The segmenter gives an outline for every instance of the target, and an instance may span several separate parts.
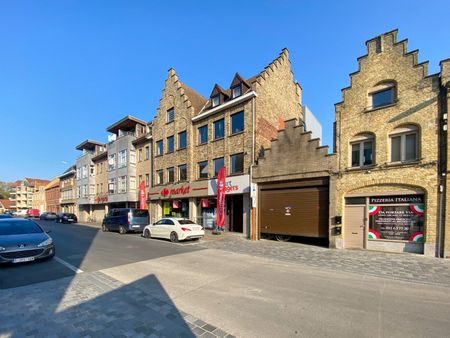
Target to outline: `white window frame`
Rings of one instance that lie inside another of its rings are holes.
[[[112,155],[108,155],[108,171],[111,171],[116,169],[116,154],[110,154]]]
[[[122,176],[118,177],[118,193],[126,193],[127,191],[127,176]]]
[[[124,149],[118,152],[118,168],[122,168],[127,166],[127,151],[128,150]]]
[[[361,134],[351,140],[350,142],[349,153],[350,151],[349,158],[349,167],[352,168],[356,168],[369,167],[374,165],[375,163],[375,138],[373,135],[369,134]],[[372,162],[373,163],[364,165],[364,144],[371,142],[372,144]],[[356,145],[359,144],[359,165],[355,166],[354,167],[352,161],[353,149],[353,145]]]
[[[389,155],[390,163],[394,163],[413,162],[419,160],[420,152],[419,146],[421,141],[419,141],[420,135],[418,127],[413,125],[407,125],[405,126],[399,127],[393,130],[389,135]],[[410,135],[415,134],[415,157],[412,159],[406,159],[406,136]],[[392,139],[395,137],[400,137],[400,161],[392,161]]]
[[[216,106],[220,105],[220,94],[218,94],[216,95],[211,98],[212,106],[213,107],[218,107]]]
[[[232,97],[233,99],[242,95],[242,85],[240,84],[232,88]],[[237,95],[235,91],[235,90],[239,90],[239,92]]]
[[[166,122],[169,123],[174,121],[175,115],[175,111],[173,107],[169,109],[168,109],[166,114],[167,118],[166,116]]]
[[[130,176],[129,179],[129,184],[130,192],[136,191],[136,177],[134,176]]]
[[[116,179],[114,178],[108,180],[108,194],[115,194],[116,192]],[[112,186],[112,190],[111,188]]]

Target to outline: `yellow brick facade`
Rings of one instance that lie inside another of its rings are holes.
[[[351,85],[343,90],[343,101],[336,105],[336,130],[337,174],[335,215],[342,215],[343,235],[331,238],[332,246],[345,247],[346,218],[345,211],[345,197],[354,196],[364,196],[419,193],[425,194],[425,235],[424,254],[433,256],[436,254],[438,211],[438,129],[439,113],[438,108],[439,76],[428,76],[426,63],[418,64],[416,51],[407,53],[407,41],[397,42],[397,30],[382,35],[367,42],[367,55],[358,59],[359,70],[350,76]],[[391,158],[390,134],[396,129],[408,125],[416,126],[418,131],[418,159],[407,163],[392,163]],[[352,169],[351,160],[351,140],[363,134],[372,135],[374,143],[374,165]],[[373,109],[370,105],[370,95],[373,90],[387,81],[395,84],[396,98],[393,104]],[[366,234],[368,225],[366,219]]]

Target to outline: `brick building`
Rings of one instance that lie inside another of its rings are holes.
[[[76,206],[76,165],[74,165],[69,168],[60,176],[59,175],[60,181],[60,194],[61,198],[60,202],[61,212],[72,213],[78,213]]]
[[[157,113],[152,126],[152,133],[154,148],[153,186],[150,190],[149,195],[152,220],[168,215],[188,217],[210,229],[214,224],[216,208],[216,177],[219,169],[225,165],[227,174],[226,230],[240,232],[248,236],[251,232],[250,216],[251,212],[250,192],[251,178],[251,168],[258,153],[269,146],[271,140],[277,136],[278,129],[284,127],[284,120],[292,118],[302,119],[301,98],[301,88],[293,79],[287,50],[285,50],[260,73],[246,80],[237,73],[226,90],[216,84],[213,88],[208,100],[180,81],[174,70],[170,68]]]
[[[285,122],[285,128],[279,131],[276,139],[272,140],[271,145],[259,158],[253,172],[253,182],[257,183],[257,238],[271,236],[284,240],[291,236],[309,237],[319,239],[324,244],[328,244],[331,226],[329,215],[333,210],[336,181],[335,168],[336,156],[328,153],[328,146],[320,146],[320,138],[313,138],[313,131],[306,131],[304,124],[296,119],[292,119]]]
[[[61,193],[60,186],[60,177],[53,179],[45,188],[46,206],[47,212],[51,212],[58,213],[61,211],[60,200]]]
[[[42,192],[42,187],[45,187],[50,181],[46,180],[31,178],[24,178],[24,179],[16,181],[10,194],[11,207],[12,211],[25,210],[33,208],[33,196],[41,191]],[[34,204],[39,206],[43,204],[41,203],[37,204]],[[44,196],[42,193],[42,198]],[[41,212],[44,210],[40,210]]]
[[[342,217],[342,235],[332,237],[332,246],[340,248],[363,248],[367,249],[422,253],[433,256],[437,254],[439,240],[438,231],[439,200],[442,196],[439,189],[439,152],[440,118],[439,103],[440,85],[439,74],[428,75],[426,62],[418,64],[418,50],[407,52],[407,40],[398,41],[396,30],[367,41],[367,55],[358,58],[359,69],[350,75],[350,86],[342,90],[344,100],[336,104],[335,145],[338,159],[337,164],[336,204],[333,215]]]

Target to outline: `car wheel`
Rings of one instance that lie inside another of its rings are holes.
[[[290,240],[291,238],[291,236],[287,235],[275,235],[275,239],[280,242],[286,242]]]
[[[176,232],[172,232],[170,235],[170,241],[174,243],[177,243],[178,241],[178,236]]]
[[[149,230],[147,229],[145,229],[144,232],[144,237],[147,238],[151,238],[151,234]]]
[[[126,228],[125,227],[121,225],[120,227],[119,225],[119,233],[122,234],[126,234],[127,232]]]
[[[104,232],[108,232],[108,229],[105,224],[102,224],[102,231]]]

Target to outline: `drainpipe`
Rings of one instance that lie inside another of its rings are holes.
[[[438,97],[439,121],[439,144],[438,179],[439,189],[438,222],[438,244],[436,256],[439,257],[444,257],[444,253],[445,231],[444,227],[445,223],[445,215],[446,209],[445,205],[446,195],[446,185],[447,163],[448,158],[447,149],[447,124],[448,120],[447,101],[447,90],[445,86],[441,85]]]

